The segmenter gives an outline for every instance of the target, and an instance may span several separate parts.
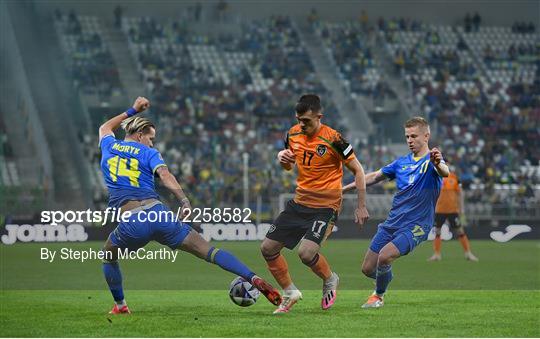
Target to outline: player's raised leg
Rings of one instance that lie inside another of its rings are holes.
[[[370,249],[369,248],[366,252],[362,265],[362,273],[366,276],[372,279],[376,279],[376,272],[378,257],[378,253],[377,253]]]
[[[275,314],[282,313],[287,313],[295,303],[302,299],[302,294],[294,284],[289,274],[287,261],[281,253],[281,251],[285,245],[282,243],[273,239],[265,238],[261,244],[261,252],[267,264],[268,269],[283,290],[283,296],[282,301],[279,306],[274,312]]]
[[[379,253],[378,257],[376,273],[376,287],[375,291],[361,308],[376,308],[384,306],[384,295],[393,277],[391,263],[400,256],[400,252],[396,245],[390,242],[384,246]]]
[[[278,305],[282,302],[280,293],[267,282],[258,276],[236,257],[227,251],[215,248],[203,238],[200,234],[193,230],[192,229],[182,242],[179,248],[184,251],[191,253],[202,259],[219,266],[225,270],[238,275],[250,282],[274,305]]]
[[[369,247],[365,254],[362,266],[362,273],[369,278],[376,279],[377,273],[377,266],[379,258],[379,254],[384,247],[392,240],[393,236],[393,232],[383,227],[379,226],[376,233],[372,239]]]
[[[333,306],[335,302],[337,294],[337,289],[339,282],[339,278],[337,274],[332,271],[325,257],[319,252],[321,246],[315,242],[308,239],[303,239],[300,244],[298,254],[302,262],[307,266],[318,276],[323,280],[321,306],[323,310],[326,310]]]
[[[118,254],[118,247],[114,246],[109,236],[105,244],[103,249],[106,253],[106,257],[103,261],[102,267],[105,278],[115,303],[112,310],[108,313],[113,314],[127,314],[131,313],[125,300],[122,283],[122,276],[119,264],[117,260]]]

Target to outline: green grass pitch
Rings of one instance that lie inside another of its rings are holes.
[[[176,263],[164,261],[122,261],[126,298],[133,314],[126,316],[111,316],[107,314],[113,303],[102,276],[100,262],[96,260],[83,263],[67,261],[44,262],[39,259],[40,247],[56,249],[67,246],[74,249],[101,248],[101,243],[93,242],[73,244],[32,244],[0,245],[0,336],[7,337],[116,337],[397,337],[540,337],[540,243],[536,241],[517,241],[501,244],[490,241],[472,241],[472,248],[480,259],[479,264],[465,261],[458,241],[443,243],[443,261],[434,263],[425,261],[431,253],[431,243],[423,244],[412,254],[398,260],[394,266],[394,278],[382,309],[362,310],[360,306],[373,288],[373,282],[360,273],[361,260],[369,242],[364,240],[329,240],[322,250],[341,279],[336,305],[329,311],[320,310],[320,280],[300,263],[294,252],[286,252],[292,277],[304,293],[304,298],[290,314],[275,316],[271,314],[274,308],[262,296],[253,307],[239,308],[228,299],[228,285],[234,276],[187,254],[179,254]],[[225,242],[215,244],[234,253],[263,276],[270,278],[259,254],[257,242]]]

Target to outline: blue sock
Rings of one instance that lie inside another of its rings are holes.
[[[105,276],[105,280],[106,280],[113,297],[116,302],[122,302],[124,299],[124,295],[122,285],[122,277],[120,269],[118,262],[103,262],[103,272]]]
[[[381,296],[385,293],[389,284],[393,277],[393,275],[391,269],[391,265],[378,265],[377,267],[376,278],[376,294],[377,294]]]
[[[213,263],[219,266],[223,269],[230,272],[238,275],[250,282],[255,274],[244,264],[233,255],[227,251],[218,249],[214,247],[211,247],[207,255],[206,261]]]

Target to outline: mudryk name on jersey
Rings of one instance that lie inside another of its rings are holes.
[[[120,152],[124,152],[136,155],[139,154],[140,150],[140,148],[134,146],[128,145],[122,145],[118,143],[114,143],[111,147],[112,150],[116,150]]]
[[[285,147],[291,150],[295,155],[298,173],[296,190],[294,200],[299,204],[314,208],[331,208],[337,211],[341,208],[342,191],[343,164],[356,159],[352,146],[344,140],[340,133],[326,125],[322,124],[320,130],[314,135],[309,137],[301,130],[301,126],[297,124],[290,129],[285,140]]]

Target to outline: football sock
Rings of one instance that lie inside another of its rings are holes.
[[[391,269],[391,265],[378,265],[377,267],[376,284],[376,294],[380,296],[383,296],[386,291],[389,284],[393,277],[393,275]]]
[[[308,262],[304,262],[304,264],[311,268],[312,271],[321,278],[321,279],[326,280],[330,278],[332,274],[332,272],[328,263],[325,257],[321,254],[317,253],[313,258],[312,260]]]
[[[250,282],[255,274],[244,264],[233,255],[227,251],[211,247],[207,254],[206,261],[217,265],[223,269],[230,272],[238,275]]]
[[[470,246],[468,238],[466,235],[467,234],[462,234],[460,235],[459,236],[459,240],[463,248],[464,252],[469,252],[470,250]]]
[[[122,303],[124,300],[124,296],[122,284],[122,277],[120,269],[118,262],[103,262],[102,266],[105,279],[116,303]]]
[[[286,260],[278,251],[278,253],[268,257],[264,257],[267,263],[268,269],[283,290],[288,289],[292,285],[296,289],[293,283],[288,270],[288,265]]]
[[[117,303],[118,308],[120,308],[127,305],[125,301],[126,300],[122,300],[120,301],[115,301],[116,305]]]
[[[435,254],[440,255],[441,251],[442,244],[442,240],[440,235],[436,235],[433,244],[433,246]]]
[[[285,291],[289,291],[298,290],[298,288],[293,284],[295,283],[291,283],[290,285],[282,289]]]

